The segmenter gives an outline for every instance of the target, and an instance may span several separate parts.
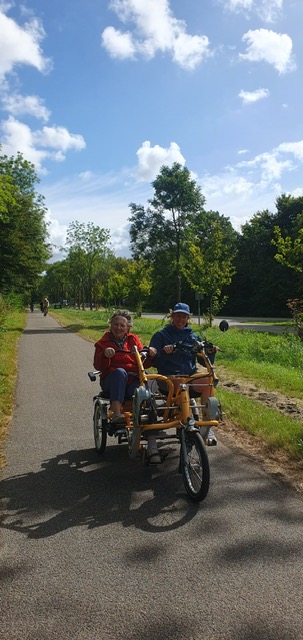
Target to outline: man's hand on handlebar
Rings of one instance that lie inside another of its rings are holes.
[[[200,351],[205,351],[206,354],[211,353],[209,354],[214,354],[219,351],[223,351],[219,347],[209,342],[203,341],[196,341],[192,346],[185,344],[181,341],[174,344],[167,345],[163,347],[163,351],[167,354],[172,354],[176,349],[190,350],[197,354]]]
[[[148,347],[148,354],[150,358],[154,358],[157,354],[157,349],[153,347]]]
[[[172,345],[167,345],[163,347],[163,351],[167,354],[170,354],[174,352],[177,347],[177,345],[171,344]]]

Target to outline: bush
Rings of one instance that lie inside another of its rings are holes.
[[[297,336],[301,339],[299,340],[303,340],[303,301],[297,298],[293,300],[289,299],[287,305],[290,310],[292,315],[294,319],[294,323],[296,328]]]

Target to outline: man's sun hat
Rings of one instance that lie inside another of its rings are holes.
[[[178,313],[184,313],[188,315],[191,315],[190,308],[188,307],[190,306],[185,303],[180,302],[176,304],[172,311],[173,314]]]

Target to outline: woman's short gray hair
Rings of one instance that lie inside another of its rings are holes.
[[[117,317],[122,317],[126,319],[128,327],[132,327],[133,323],[132,317],[129,311],[125,310],[115,310],[112,315],[109,319],[108,323],[111,324],[113,320]]]

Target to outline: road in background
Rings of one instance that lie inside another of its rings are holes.
[[[289,326],[285,327],[285,323],[291,323],[291,318],[259,318],[227,317],[215,317],[213,321],[213,325],[219,325],[223,319],[228,321],[230,327],[252,330],[262,332],[267,332],[280,334],[286,332],[293,332],[294,328]],[[156,313],[142,313],[142,317],[163,320],[163,324],[169,320],[165,315]],[[191,316],[191,321],[198,324],[199,322],[199,318],[196,314]],[[199,317],[201,326],[203,322],[203,317]]]
[[[19,372],[15,408],[7,449],[7,465],[2,483],[4,514],[1,551],[2,568],[0,629],[2,640],[191,640],[302,640],[302,539],[303,499],[265,473],[244,455],[235,455],[219,437],[219,446],[208,449],[211,469],[211,486],[206,500],[198,506],[188,501],[178,469],[178,450],[170,446],[165,464],[152,468],[143,467],[141,460],[130,461],[125,445],[119,445],[111,438],[104,458],[98,458],[93,446],[92,427],[92,398],[99,385],[90,383],[87,373],[92,367],[93,345],[63,328],[50,316],[44,317],[36,311],[29,315],[19,348]]]

